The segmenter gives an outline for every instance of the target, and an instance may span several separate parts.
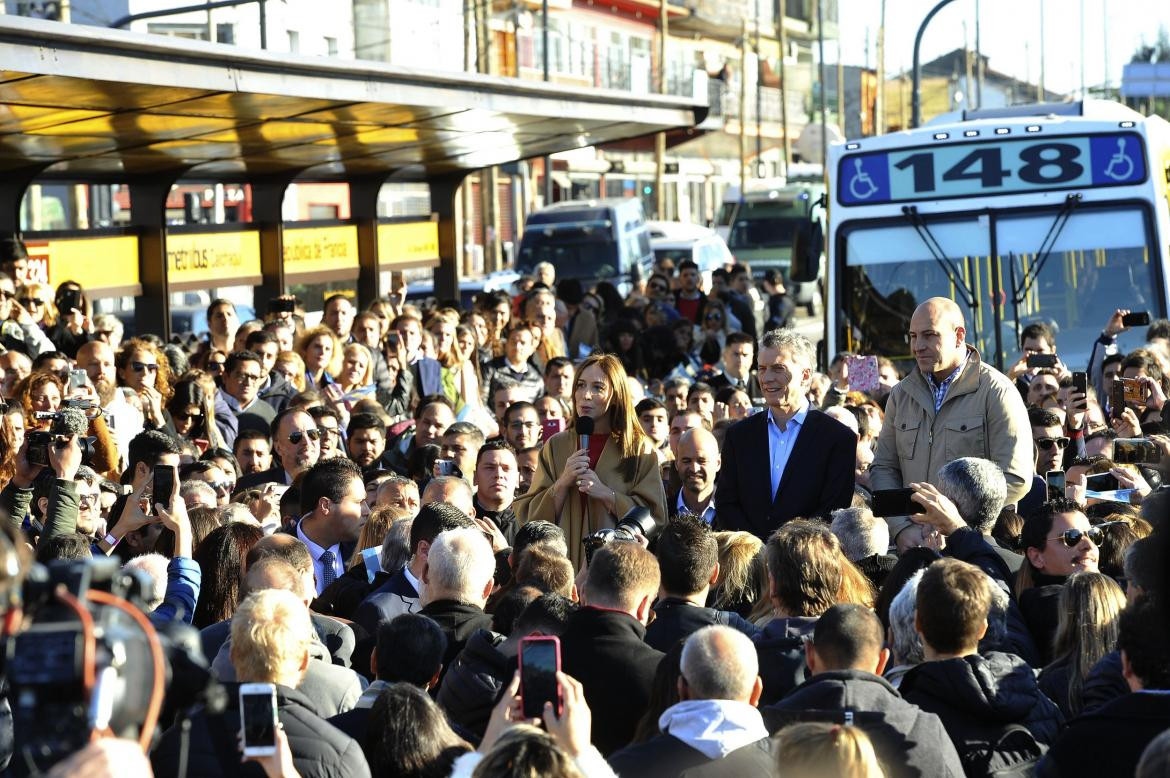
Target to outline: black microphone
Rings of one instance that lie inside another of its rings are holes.
[[[575,424],[575,430],[579,437],[580,448],[587,451],[589,447],[589,436],[593,434],[594,430],[594,418],[587,416],[577,417]]]

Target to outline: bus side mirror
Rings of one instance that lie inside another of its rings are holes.
[[[789,274],[789,282],[806,283],[816,281],[820,271],[820,259],[823,252],[824,238],[820,222],[811,220],[801,221],[799,227],[794,231]]]

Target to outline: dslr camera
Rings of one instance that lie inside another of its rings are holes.
[[[94,444],[97,438],[84,436],[90,422],[85,412],[95,407],[92,402],[77,400],[67,400],[61,411],[51,412],[37,412],[33,415],[39,420],[47,419],[52,421],[49,431],[31,431],[27,433],[27,443],[26,454],[29,464],[34,465],[46,466],[50,464],[48,453],[49,445],[62,450],[67,444],[61,437],[77,435],[82,454],[82,464],[89,465],[94,457]]]
[[[118,560],[103,558],[90,561],[56,561],[47,566],[33,565],[21,590],[25,618],[19,632],[5,636],[1,655],[12,708],[15,748],[10,768],[18,774],[37,774],[84,747],[95,732],[149,743],[167,702],[167,716],[200,703],[222,710],[227,696],[214,679],[201,649],[198,630],[177,620],[155,630],[142,608],[150,583],[142,572],[122,572]]]
[[[598,530],[584,537],[583,542],[586,562],[590,564],[596,551],[611,542],[636,542],[639,534],[652,541],[657,534],[658,526],[650,513],[649,509],[641,506],[636,506],[620,519],[616,527]]]

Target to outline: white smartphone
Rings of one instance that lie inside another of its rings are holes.
[[[239,687],[239,699],[241,720],[244,738],[244,756],[273,756],[276,751],[277,702],[274,684],[264,683],[245,683]]]

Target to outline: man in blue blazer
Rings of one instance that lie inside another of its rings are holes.
[[[828,519],[832,510],[849,506],[853,495],[857,437],[853,431],[820,411],[810,408],[807,395],[815,362],[815,351],[808,339],[791,329],[779,329],[766,332],[760,342],[758,377],[767,408],[728,429],[722,451],[722,465],[717,482],[716,524],[720,529],[750,531],[764,541],[777,528],[794,517]]]

